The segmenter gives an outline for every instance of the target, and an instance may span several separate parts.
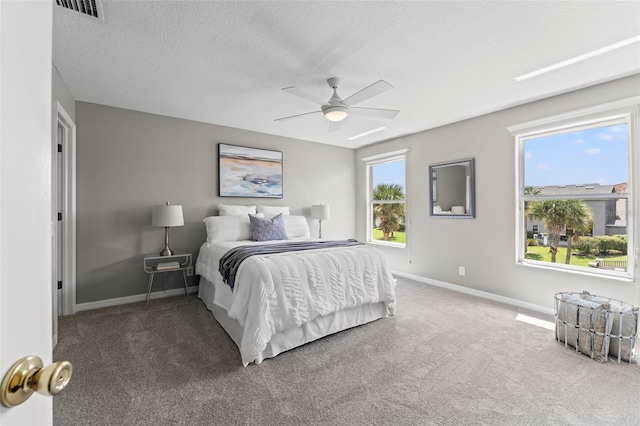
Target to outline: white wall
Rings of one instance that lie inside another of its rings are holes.
[[[407,160],[408,231],[406,248],[379,247],[388,257],[394,270],[487,292],[544,307],[553,307],[553,294],[560,291],[586,291],[619,299],[638,305],[640,301],[638,279],[626,282],[517,265],[515,251],[515,141],[505,127],[633,96],[640,95],[640,77],[638,75],[573,92],[359,149],[356,153],[358,238],[363,240],[366,235],[365,164],[359,159],[372,155],[405,148],[410,148]],[[431,218],[428,213],[428,165],[467,157],[475,157],[477,219],[470,220]],[[466,276],[458,276],[458,266],[466,266]],[[635,242],[640,241],[640,236],[636,229]],[[635,198],[640,195],[635,188]]]
[[[292,214],[310,216],[310,205],[321,203],[331,206],[331,220],[323,222],[323,238],[355,238],[355,176],[353,165],[355,154],[353,150],[180,119],[76,101],[77,148],[77,303],[85,303],[146,293],[147,276],[142,269],[142,258],[145,253],[158,253],[163,247],[164,229],[150,227],[152,207],[167,201],[184,206],[185,227],[172,229],[170,237],[171,249],[191,251],[195,257],[206,235],[203,217],[217,213],[216,204],[254,204],[290,206]],[[283,199],[234,198],[218,198],[218,188],[217,143],[223,143],[283,151]],[[181,288],[180,274],[163,274],[154,284],[154,290]],[[312,235],[317,235],[317,221],[310,221]],[[196,284],[193,277],[189,285]]]

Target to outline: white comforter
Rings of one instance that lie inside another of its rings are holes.
[[[225,308],[231,317],[237,320],[244,329],[240,350],[245,365],[257,358],[274,334],[282,330],[297,327],[318,317],[361,305],[384,302],[391,316],[395,311],[395,283],[384,257],[379,251],[366,245],[361,246],[292,252],[250,257],[242,263],[238,271],[232,297],[216,294],[215,303]],[[252,243],[247,241],[236,242],[203,245],[196,266],[196,272],[215,284],[217,294],[223,279],[218,271],[218,259],[233,246]]]

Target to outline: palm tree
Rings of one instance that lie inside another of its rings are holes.
[[[380,229],[383,233],[383,239],[386,241],[393,232],[398,229],[403,222],[405,212],[405,208],[404,204],[398,203],[388,204],[376,204],[373,208],[373,216],[374,222],[377,222]],[[374,188],[373,195],[373,200],[404,200],[404,189],[401,185],[381,183]]]
[[[566,265],[570,263],[571,252],[573,243],[578,241],[580,234],[583,234],[589,230],[593,225],[592,214],[590,208],[583,202],[579,200],[565,200],[573,202],[568,206],[565,225],[566,229],[567,243],[567,251],[565,261]]]
[[[524,253],[526,254],[528,249],[527,226],[527,214],[528,206],[530,202],[526,201],[524,205],[524,209],[525,213],[524,218]],[[524,189],[524,196],[533,196],[541,194],[541,189],[531,186],[526,186]]]
[[[542,200],[531,202],[527,208],[526,217],[533,220],[542,220],[549,233],[549,242],[551,258],[551,262],[556,262],[556,256],[560,240],[560,232],[566,227],[568,240],[567,255],[565,263],[570,263],[571,247],[572,241],[577,237],[577,233],[588,229],[592,223],[592,216],[589,208],[582,200]]]

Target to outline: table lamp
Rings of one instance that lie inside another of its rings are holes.
[[[169,256],[173,254],[173,252],[169,247],[169,228],[172,227],[184,225],[183,213],[181,205],[171,205],[166,201],[166,205],[154,206],[152,216],[152,226],[161,227],[165,228],[165,248],[160,252],[160,256]]]
[[[330,220],[330,210],[329,206],[320,204],[318,205],[311,205],[311,219],[319,220],[319,237],[317,238],[322,238],[321,231],[321,226],[322,220]]]

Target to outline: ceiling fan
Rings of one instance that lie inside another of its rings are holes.
[[[326,119],[332,122],[339,122],[345,119],[349,114],[359,115],[363,115],[380,118],[393,119],[399,112],[399,110],[373,108],[353,107],[357,104],[389,90],[393,89],[392,85],[383,80],[380,80],[361,90],[343,100],[337,93],[338,86],[341,80],[338,78],[330,78],[326,81],[333,90],[333,94],[327,102],[294,86],[283,88],[282,90],[315,103],[321,106],[320,110],[281,118],[274,120],[279,122],[311,115],[323,114]]]

